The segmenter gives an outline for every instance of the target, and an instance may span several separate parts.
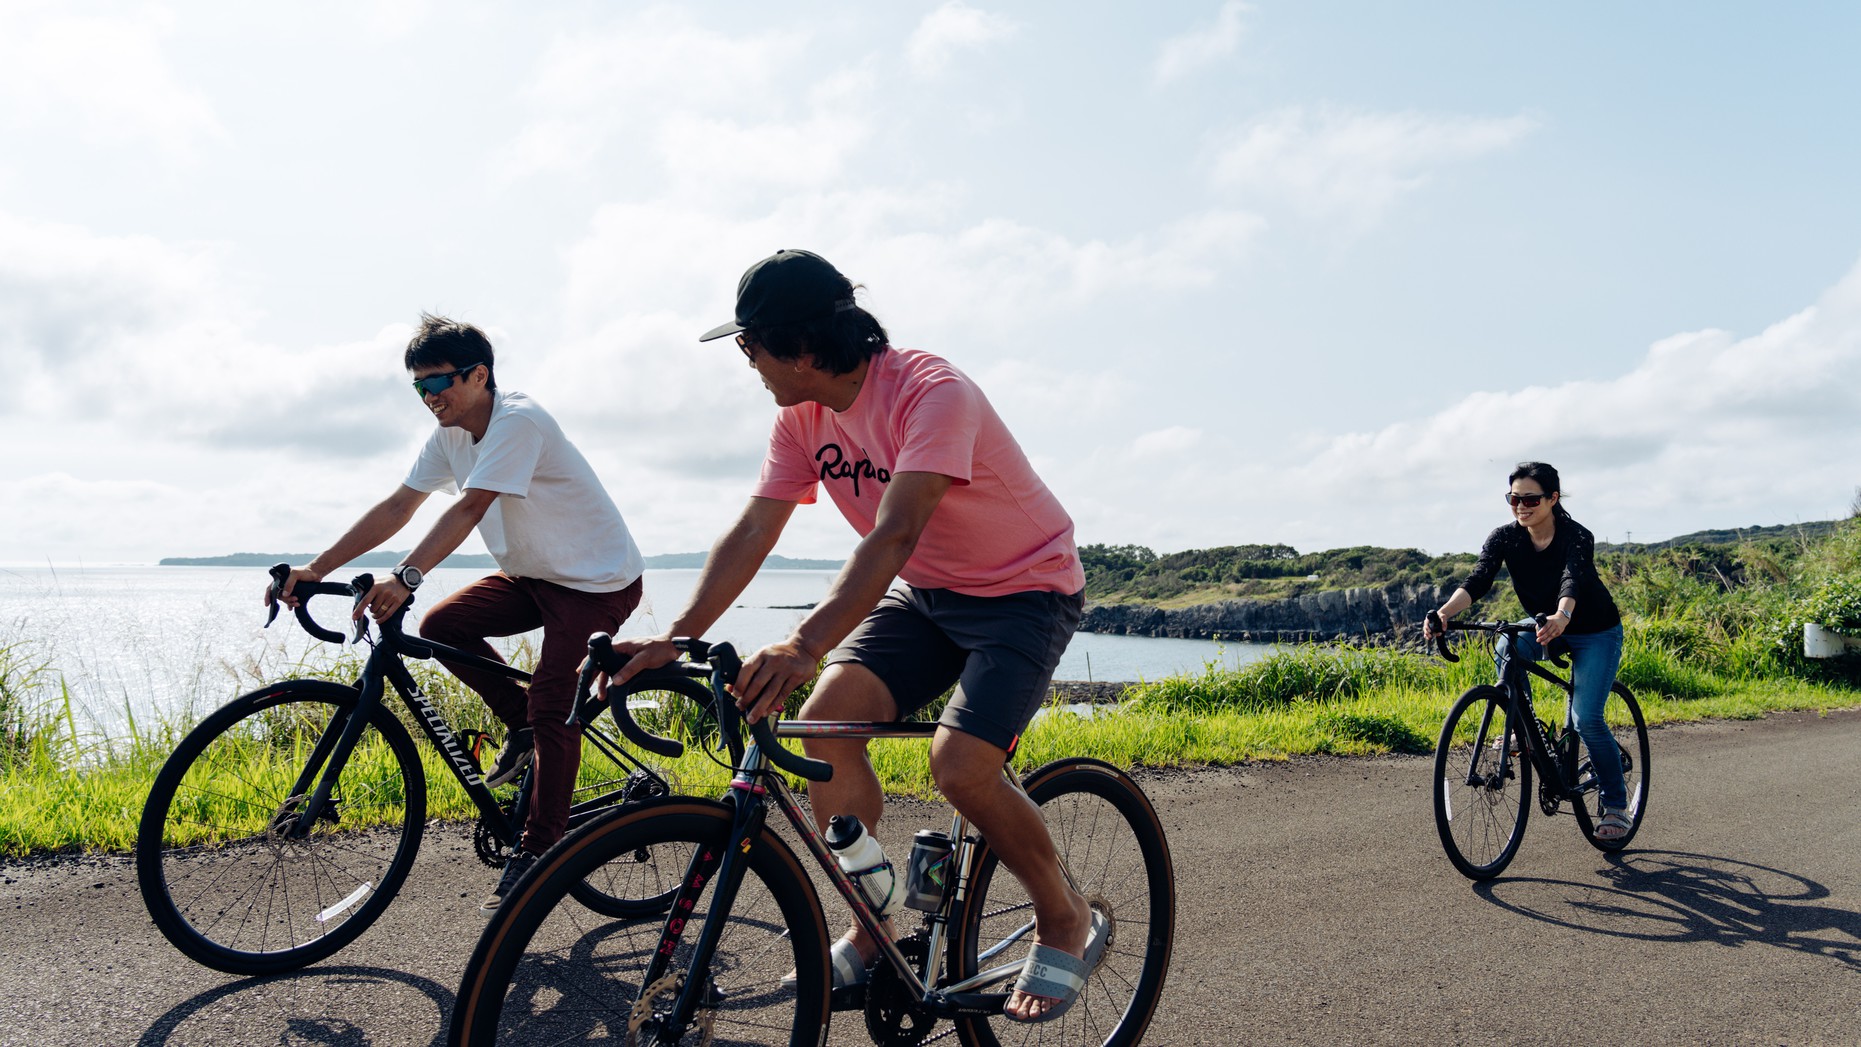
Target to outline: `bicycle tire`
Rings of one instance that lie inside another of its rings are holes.
[[[1484,685],[1471,688],[1454,703],[1443,725],[1435,754],[1433,800],[1436,828],[1447,856],[1459,871],[1472,880],[1487,880],[1501,873],[1515,857],[1529,819],[1533,777],[1533,765],[1518,748],[1517,737],[1524,725],[1508,725],[1507,696],[1498,687]],[[1487,728],[1483,738],[1478,735],[1482,724]]]
[[[418,851],[425,820],[425,781],[413,740],[387,708],[376,708],[331,793],[332,807],[308,835],[297,839],[283,831],[285,818],[304,798],[289,795],[317,740],[330,727],[340,728],[354,712],[360,692],[329,681],[292,680],[269,685],[229,702],[188,733],[160,770],[145,803],[136,844],[138,882],[146,907],[161,933],[183,953],[212,969],[243,975],[271,974],[294,969],[327,957],[353,941],[379,917],[403,884]]]
[[[571,827],[584,824],[614,807],[672,795],[689,795],[698,790],[682,778],[675,763],[635,749],[631,752],[658,776],[657,781],[611,760],[597,748],[585,745],[580,779],[571,816]],[[710,714],[711,692],[701,681],[687,678],[631,688],[611,699],[643,704],[633,715],[651,733],[680,738],[689,748],[712,745],[717,737],[716,717]],[[628,860],[618,856],[570,888],[571,897],[597,913],[620,920],[664,914],[676,893],[676,885],[644,896],[633,893],[643,888],[626,865],[648,860],[648,852],[639,851]],[[685,708],[668,698],[675,694],[696,708]]]
[[[610,920],[563,901],[597,867],[643,847],[655,860],[631,865],[636,875],[655,874],[678,884],[697,847],[726,848],[733,824],[733,810],[723,803],[690,797],[671,797],[618,808],[565,837],[520,881],[486,927],[465,970],[449,1021],[447,1043],[472,1047],[531,1042],[575,1042],[609,1035],[621,1043],[667,1043],[663,1039],[624,1038],[647,966],[660,945],[666,919]],[[711,964],[714,1007],[705,1008],[716,1043],[784,1043],[796,1047],[821,1043],[829,1013],[828,932],[817,894],[793,851],[766,825],[747,847],[749,865]],[[685,918],[673,972],[683,972],[715,898],[709,884]],[[706,1030],[694,1028],[676,1042],[701,1043]],[[782,973],[792,968],[798,977],[794,989],[780,986]]]
[[[1576,803],[1579,826],[1586,839],[1600,851],[1615,852],[1624,849],[1639,831],[1645,817],[1651,780],[1650,750],[1647,729],[1639,703],[1627,687],[1616,682],[1605,705],[1605,720],[1609,722],[1622,756],[1630,827],[1624,836],[1610,840],[1598,839],[1595,826],[1601,817],[1600,790],[1595,788],[1588,747],[1580,745],[1578,769],[1579,796]]]
[[[1003,1043],[1100,1044],[1115,1047],[1139,1043],[1155,1013],[1171,958],[1175,905],[1175,886],[1172,861],[1160,821],[1146,796],[1129,777],[1108,763],[1074,757],[1044,765],[1024,777],[1024,788],[1039,807],[1073,886],[1112,919],[1112,941],[1071,1008],[1061,1018],[1038,1024],[1016,1024],[1001,1016],[965,1018],[956,1022],[958,1037],[968,1047],[994,1047]],[[976,976],[987,950],[1014,936],[1033,919],[1031,904],[1013,875],[1002,876],[998,856],[983,843],[947,960],[957,980]],[[1020,958],[1021,950],[1011,944],[1004,957],[987,959],[990,966]],[[989,989],[1004,992],[1005,981]]]

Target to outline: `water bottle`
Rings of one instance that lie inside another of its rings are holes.
[[[901,907],[903,900],[892,865],[885,857],[879,844],[867,831],[857,817],[850,815],[837,815],[831,819],[826,834],[826,841],[840,867],[853,881],[877,914],[883,917],[890,916]]]
[[[915,835],[908,862],[904,904],[920,911],[935,912],[940,909],[944,895],[953,847],[951,839],[947,833],[933,830],[921,830]]]

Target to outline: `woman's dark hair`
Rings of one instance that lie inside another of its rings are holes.
[[[420,323],[404,354],[404,366],[409,372],[422,368],[446,365],[460,369],[483,364],[487,372],[487,389],[495,392],[494,351],[486,335],[475,326],[424,312],[420,316]]]
[[[813,355],[819,367],[835,375],[851,373],[863,361],[884,350],[889,343],[887,332],[876,318],[859,306],[850,304],[850,299],[840,310],[820,319],[796,324],[753,328],[746,333],[772,356],[782,361],[794,361],[805,355]]]
[[[1567,519],[1571,516],[1564,508],[1562,503],[1560,478],[1557,469],[1545,462],[1522,462],[1517,464],[1508,478],[1508,485],[1520,479],[1529,479],[1537,483],[1546,495],[1559,494],[1560,496],[1553,508],[1554,515]]]

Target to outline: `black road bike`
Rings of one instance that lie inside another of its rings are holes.
[[[1600,839],[1595,832],[1602,815],[1599,785],[1589,749],[1575,728],[1570,681],[1515,653],[1513,639],[1534,632],[1543,615],[1534,622],[1447,622],[1444,629],[1437,612],[1429,611],[1441,657],[1458,662],[1446,643],[1447,630],[1486,632],[1494,637],[1499,682],[1470,689],[1455,702],[1443,725],[1436,751],[1433,797],[1436,826],[1447,856],[1464,875],[1479,881],[1500,875],[1517,853],[1532,807],[1534,770],[1538,778],[1537,805],[1546,816],[1556,815],[1567,801],[1586,840],[1602,851],[1620,851],[1635,837],[1645,817],[1650,783],[1649,737],[1638,701],[1620,681],[1613,684],[1604,715],[1618,748],[1628,796],[1628,833],[1615,839]],[[1529,682],[1534,675],[1555,685],[1564,704],[1561,730],[1554,733],[1549,720],[1539,719]],[[1553,652],[1551,662],[1561,668],[1567,664]]]
[[[408,876],[426,826],[426,773],[410,731],[387,701],[388,685],[480,814],[473,833],[476,853],[487,866],[501,867],[519,839],[532,791],[528,769],[514,791],[487,787],[477,757],[482,735],[454,730],[411,675],[403,660],[441,657],[526,682],[527,672],[403,632],[402,624],[411,601],[371,633],[366,617],[356,622],[352,639],[372,647],[354,684],[300,678],[269,684],[228,702],[188,733],[161,768],[146,801],[136,841],[137,876],[145,905],[161,932],[183,953],[209,967],[245,976],[286,971],[326,958],[353,941],[381,915]],[[592,694],[592,667],[583,673],[571,722],[583,725],[584,757],[569,819],[572,828],[618,805],[677,792],[670,768],[641,760],[595,720],[611,701],[673,711],[677,694],[707,710],[710,694],[699,682],[678,674],[655,673],[601,699]],[[575,899],[612,917],[658,914],[670,903],[670,892],[628,893],[623,883],[595,876],[572,886]],[[359,604],[374,583],[367,573],[347,583],[298,583],[296,617],[307,633],[340,644],[344,634],[319,625],[308,613],[312,596],[343,595]],[[630,740],[658,742],[629,716],[612,720]],[[280,564],[272,569],[274,594],[290,570]]]
[[[480,937],[455,1000],[447,1042],[454,1045],[582,1042],[607,1038],[623,1044],[822,1044],[832,1011],[860,1010],[875,1044],[914,1045],[956,1037],[962,1044],[1137,1044],[1154,1015],[1170,960],[1175,909],[1173,867],[1162,827],[1148,799],[1124,773],[1098,760],[1063,758],[1017,779],[1005,765],[1003,773],[1040,807],[1072,886],[1111,921],[1110,946],[1071,1010],[1050,1024],[1015,1025],[1000,1014],[1034,927],[1031,902],[988,845],[960,815],[953,816],[942,857],[917,884],[935,883],[918,926],[897,938],[887,932],[858,887],[839,868],[809,815],[774,768],[818,782],[830,778],[832,767],[784,750],[777,737],[931,739],[936,723],[796,722],[750,724],[751,743],[741,742],[739,713],[724,688],[741,666],[730,645],[679,640],[694,660],[684,671],[709,676],[720,725],[738,766],[736,776],[722,800],[673,795],[610,812],[562,840],[516,886]],[[816,882],[829,882],[882,949],[863,987],[833,989],[829,971],[830,933]],[[631,894],[677,894],[666,917],[606,920],[564,902],[578,882],[616,866],[635,879]],[[815,861],[806,864],[767,817],[773,805]],[[892,922],[902,931],[914,909],[902,909]]]

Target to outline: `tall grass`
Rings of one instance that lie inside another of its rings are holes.
[[[1467,688],[1494,680],[1490,648],[1481,636],[1461,635],[1459,663],[1449,664],[1415,649],[1299,647],[1235,669],[1210,663],[1200,672],[1132,685],[1118,711],[1080,718],[1055,705],[1023,735],[1017,761],[1026,767],[1063,755],[1092,755],[1124,765],[1218,764],[1307,753],[1364,754],[1429,751],[1448,704]],[[1847,587],[1861,579],[1861,524],[1851,520],[1826,540],[1797,548],[1753,547],[1705,558],[1683,550],[1612,560],[1607,580],[1625,614],[1625,646],[1620,678],[1638,695],[1650,725],[1709,717],[1752,717],[1774,709],[1824,709],[1861,704],[1861,673],[1806,661],[1801,654],[1801,623],[1808,615],[1845,613]],[[183,735],[209,708],[153,717],[126,710],[123,728],[108,735],[81,726],[63,677],[41,653],[0,633],[0,856],[60,850],[129,849],[150,782]],[[294,663],[238,666],[210,706],[266,681],[291,676],[351,683],[362,670],[359,652],[323,650]],[[477,696],[433,663],[409,663],[417,681],[456,729],[503,732]],[[874,742],[872,760],[889,790],[932,796],[926,746],[918,742]],[[428,785],[428,811],[436,818],[472,819],[476,813],[431,748],[418,743]],[[715,795],[728,777],[697,744],[673,770],[682,789]],[[700,739],[689,712],[666,710],[658,727]],[[611,776],[615,768],[599,758],[585,762],[584,782]],[[1507,596],[1479,613],[1501,617],[1514,610]],[[518,649],[512,662],[533,664],[534,650]]]

